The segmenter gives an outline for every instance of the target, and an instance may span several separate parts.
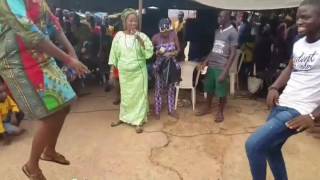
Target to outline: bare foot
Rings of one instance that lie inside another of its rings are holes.
[[[224,121],[224,117],[223,113],[219,112],[216,114],[216,118],[215,121],[216,123],[220,123]]]

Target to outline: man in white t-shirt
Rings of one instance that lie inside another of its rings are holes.
[[[320,0],[304,0],[298,9],[297,18],[298,32],[305,36],[294,44],[292,59],[287,67],[273,85],[269,89],[267,100],[267,104],[273,108],[266,124],[259,129],[246,141],[246,150],[252,172],[253,180],[266,180],[266,170],[267,160],[275,179],[284,180],[288,179],[284,160],[282,154],[281,149],[288,138],[314,126],[315,122],[320,119]],[[283,93],[279,96],[279,89],[285,87]]]

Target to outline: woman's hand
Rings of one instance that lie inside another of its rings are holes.
[[[78,57],[74,49],[72,47],[72,49],[68,51],[68,55],[69,55],[77,59],[78,59]]]
[[[175,57],[177,55],[176,51],[174,52],[168,52],[163,54],[165,57],[170,58]]]
[[[69,57],[68,61],[66,63],[69,67],[75,70],[79,78],[83,78],[87,75],[86,74],[90,73],[89,69],[76,58],[73,57],[69,55],[68,57]]]

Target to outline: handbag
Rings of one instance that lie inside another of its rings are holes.
[[[255,47],[255,44],[253,43],[246,43],[241,47],[243,48],[241,48],[244,55],[244,60],[242,61],[246,64],[251,63],[253,60],[253,51]]]
[[[253,72],[252,76],[250,72],[248,79],[248,90],[251,94],[255,94],[256,93],[261,89],[263,88],[263,80],[261,78],[257,78],[256,75],[256,64],[254,64],[253,68]]]
[[[168,85],[173,83],[177,83],[181,81],[181,69],[177,67],[176,63],[173,58],[170,58],[166,59],[166,57],[160,65],[159,71],[160,77],[163,81],[165,86],[167,87]]]

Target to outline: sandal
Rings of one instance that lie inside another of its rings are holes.
[[[125,122],[123,122],[119,120],[120,121],[114,122],[111,123],[111,127],[116,127],[124,123]]]
[[[52,162],[63,165],[70,165],[70,161],[69,161],[62,155],[58,153],[57,153],[53,156],[49,156],[43,153],[40,158],[42,160]]]
[[[141,126],[136,126],[136,133],[140,134],[143,133],[143,127]]]
[[[46,180],[45,176],[43,175],[42,171],[37,172],[39,173],[33,174],[30,173],[28,168],[27,165],[24,165],[22,168],[23,173],[31,180]]]

